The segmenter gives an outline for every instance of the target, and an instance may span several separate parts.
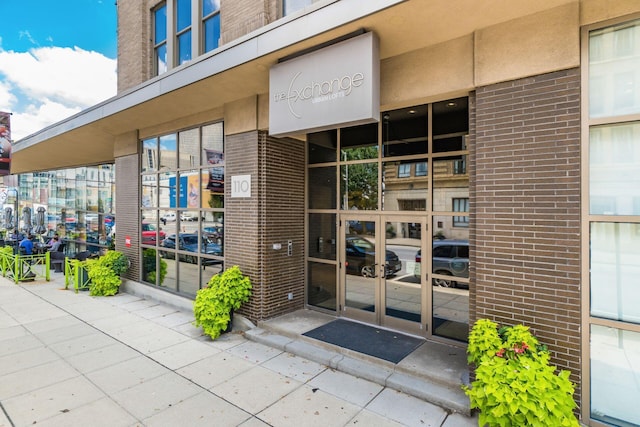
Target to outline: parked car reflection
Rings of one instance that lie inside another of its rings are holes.
[[[176,249],[189,252],[198,253],[198,245],[199,235],[195,233],[180,233],[176,238],[176,234],[168,235],[160,245],[168,249]],[[220,245],[214,242],[210,242],[207,238],[201,238],[201,244],[200,253],[208,255],[221,256],[222,252]],[[179,254],[179,260],[193,263],[197,263],[197,255]],[[175,255],[169,251],[163,251],[162,254],[164,258],[174,258]],[[214,260],[206,260],[210,262]],[[178,244],[176,246],[176,239]]]
[[[468,240],[461,240],[441,240],[433,242],[432,261],[432,270],[434,274],[465,278],[469,278],[469,244]],[[464,283],[446,279],[434,278],[433,285],[444,287],[461,287],[468,288],[468,283]],[[419,280],[421,272],[421,250],[418,250],[415,257],[415,275]]]
[[[143,222],[141,225],[141,235],[142,233],[141,243],[147,245],[155,245],[157,241],[161,242],[165,239],[166,233],[160,229],[159,231],[154,224]]]
[[[349,274],[361,275],[364,277],[376,277],[375,245],[369,241],[359,236],[346,236],[346,272]],[[401,261],[396,253],[386,249],[385,262],[385,276],[388,277],[392,276],[402,269]]]

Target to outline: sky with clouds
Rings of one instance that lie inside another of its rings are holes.
[[[65,0],[61,2],[48,0],[0,0],[0,14],[3,18],[0,28],[0,111],[12,113],[11,118],[12,140],[17,141],[49,125],[64,119],[115,95],[117,88],[117,74],[116,11],[115,0]]]

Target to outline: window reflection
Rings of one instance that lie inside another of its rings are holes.
[[[336,162],[337,134],[337,130],[330,130],[309,134],[307,135],[309,164],[323,163],[328,162]]]
[[[341,193],[342,209],[367,210],[374,210],[378,208],[378,163],[359,163],[341,166]]]
[[[308,175],[309,182],[313,183],[313,190],[309,195],[309,208],[314,209],[336,209],[336,168],[333,166],[330,167],[314,168],[309,168]]]
[[[182,294],[191,295],[208,282],[214,271],[222,269],[224,249],[224,147],[222,122],[182,131],[176,137],[175,133],[156,138],[160,151],[160,174],[141,173],[142,203],[141,241],[145,247],[158,247],[158,255],[155,267],[156,271],[163,265],[160,259],[166,263],[167,269],[162,285],[156,275],[156,285],[167,287]],[[143,149],[141,156],[147,156],[144,147],[153,147],[152,139],[141,141]],[[144,281],[154,282],[145,278],[153,267],[145,267],[142,273]]]
[[[15,207],[16,200],[15,195],[7,199],[7,205],[11,205],[12,223],[8,223],[4,217],[0,224],[0,231],[7,235],[16,231],[13,226],[17,223],[19,233],[32,233],[40,243],[46,243],[57,233],[61,239],[64,251],[70,254],[85,251],[97,254],[113,246],[113,229],[115,225],[114,206],[114,182],[113,165],[100,165],[98,166],[73,168],[47,172],[28,173],[14,176],[12,184],[17,187],[19,197]],[[30,213],[31,217],[25,222],[25,213]]]
[[[341,129],[340,134],[341,160],[344,161],[374,159],[378,158],[378,126],[376,122],[372,124],[357,126]]]
[[[383,163],[383,195],[382,199],[383,203],[383,209],[387,211],[405,210],[412,211],[426,211],[426,200],[428,196],[428,187],[427,164],[427,160],[411,160],[409,161],[393,161]]]
[[[383,154],[385,157],[427,153],[428,121],[428,110],[427,105],[420,105],[396,110],[388,111],[382,113],[382,128]]]

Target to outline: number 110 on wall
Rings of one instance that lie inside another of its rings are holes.
[[[240,175],[236,176],[231,176],[231,183],[232,187],[231,190],[231,197],[251,197],[251,175]]]

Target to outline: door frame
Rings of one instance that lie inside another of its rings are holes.
[[[422,254],[421,263],[421,267],[418,284],[420,289],[420,321],[416,322],[395,317],[386,314],[387,278],[381,279],[380,289],[381,293],[381,308],[380,325],[394,329],[403,331],[421,336],[426,336],[431,322],[431,293],[430,282],[426,280],[425,272],[427,267],[426,264],[428,260],[425,256],[427,248],[427,241],[429,225],[426,215],[422,215],[418,217],[409,215],[405,212],[400,213],[388,213],[379,215],[379,226],[382,230],[379,238],[377,242],[383,248],[386,254],[387,245],[386,222],[392,222],[413,223],[421,225],[420,245],[419,248]]]
[[[431,287],[426,275],[428,258],[424,254],[431,254],[427,250],[429,224],[426,216],[422,215],[418,217],[409,215],[405,213],[377,213],[360,211],[356,212],[339,213],[338,230],[339,242],[338,263],[339,267],[338,290],[338,315],[347,318],[380,326],[402,331],[420,336],[427,336],[431,319]],[[420,249],[422,254],[420,278],[419,284],[420,290],[420,321],[416,322],[391,316],[386,314],[387,279],[385,275],[387,241],[386,232],[386,222],[420,223],[421,229]],[[376,247],[375,263],[376,267],[376,276],[372,278],[374,289],[374,312],[347,306],[347,300],[346,296],[348,275],[346,269],[346,237],[350,221],[375,222],[374,234],[372,242]]]
[[[380,325],[380,303],[381,299],[380,290],[380,252],[376,250],[375,257],[376,273],[375,277],[365,279],[372,281],[374,288],[374,308],[373,312],[359,309],[355,307],[347,307],[347,300],[346,296],[348,275],[347,273],[346,254],[346,237],[350,221],[369,222],[374,222],[374,238],[372,243],[378,247],[378,241],[380,223],[379,215],[369,212],[364,212],[360,211],[357,213],[341,213],[339,217],[338,226],[339,245],[338,262],[339,268],[338,291],[339,298],[338,303],[339,308],[338,315],[344,317],[376,325]]]

